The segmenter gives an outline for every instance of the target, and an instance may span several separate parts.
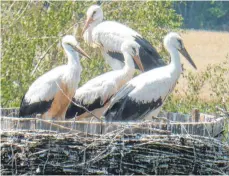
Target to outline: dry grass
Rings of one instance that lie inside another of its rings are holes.
[[[209,64],[217,64],[221,63],[225,60],[227,55],[229,55],[229,32],[218,32],[206,31],[188,30],[181,34],[182,37],[187,50],[196,64],[198,69],[197,71],[192,68],[191,66],[182,56],[181,61],[184,65],[184,68],[190,71],[195,72],[199,72],[204,71]],[[181,92],[185,90],[187,87],[187,82],[182,76],[179,80],[179,83],[176,88]],[[210,93],[208,89],[208,85],[205,86],[206,89],[201,92],[201,98],[208,100],[210,99]]]
[[[220,63],[225,60],[226,55],[229,54],[229,32],[219,32],[201,31],[197,31],[191,30],[190,31],[186,31],[186,32],[181,34],[182,37],[185,45],[190,54],[195,62],[198,68],[198,71],[205,69],[208,64],[211,64]],[[182,61],[187,69],[191,69],[191,66],[186,61]]]

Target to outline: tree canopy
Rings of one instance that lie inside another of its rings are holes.
[[[190,29],[191,28],[197,29],[218,30],[229,31],[229,2],[227,1],[178,1],[174,2],[174,8],[178,14],[181,14],[184,20],[182,27]]]

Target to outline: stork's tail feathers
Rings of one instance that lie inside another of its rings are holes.
[[[51,107],[53,100],[54,99],[47,101],[43,101],[35,102],[31,103],[26,101],[24,97],[23,96],[22,101],[20,107],[19,113],[19,117],[32,117],[36,115],[37,114],[42,114],[46,112]]]
[[[135,88],[131,85],[127,84],[126,85],[122,87],[119,91],[111,100],[111,102],[107,110],[103,113],[102,117],[108,122],[113,121],[125,121],[124,117],[122,117],[122,112],[124,108],[126,101],[128,98],[128,93],[129,93]]]

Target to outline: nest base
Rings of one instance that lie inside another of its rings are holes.
[[[2,160],[1,171],[1,175],[30,174],[28,175],[39,174],[53,175],[86,174],[91,174],[95,175],[106,174],[159,174],[199,174],[203,175],[222,174],[229,174],[229,146],[213,138],[204,137],[192,135],[160,135],[126,134],[121,130],[114,134],[101,135],[65,134],[51,132],[35,132],[31,131],[19,132],[3,132],[1,135],[1,156]]]

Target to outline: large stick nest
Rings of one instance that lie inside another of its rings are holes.
[[[191,135],[178,135],[156,134],[152,135],[146,134],[124,134],[125,128],[102,135],[93,135],[81,133],[75,134],[66,134],[53,132],[41,131],[5,132],[1,133],[1,174],[30,174],[56,174],[60,175],[67,174],[158,174],[200,174],[204,175],[221,174],[229,174],[229,146],[213,138]]]

